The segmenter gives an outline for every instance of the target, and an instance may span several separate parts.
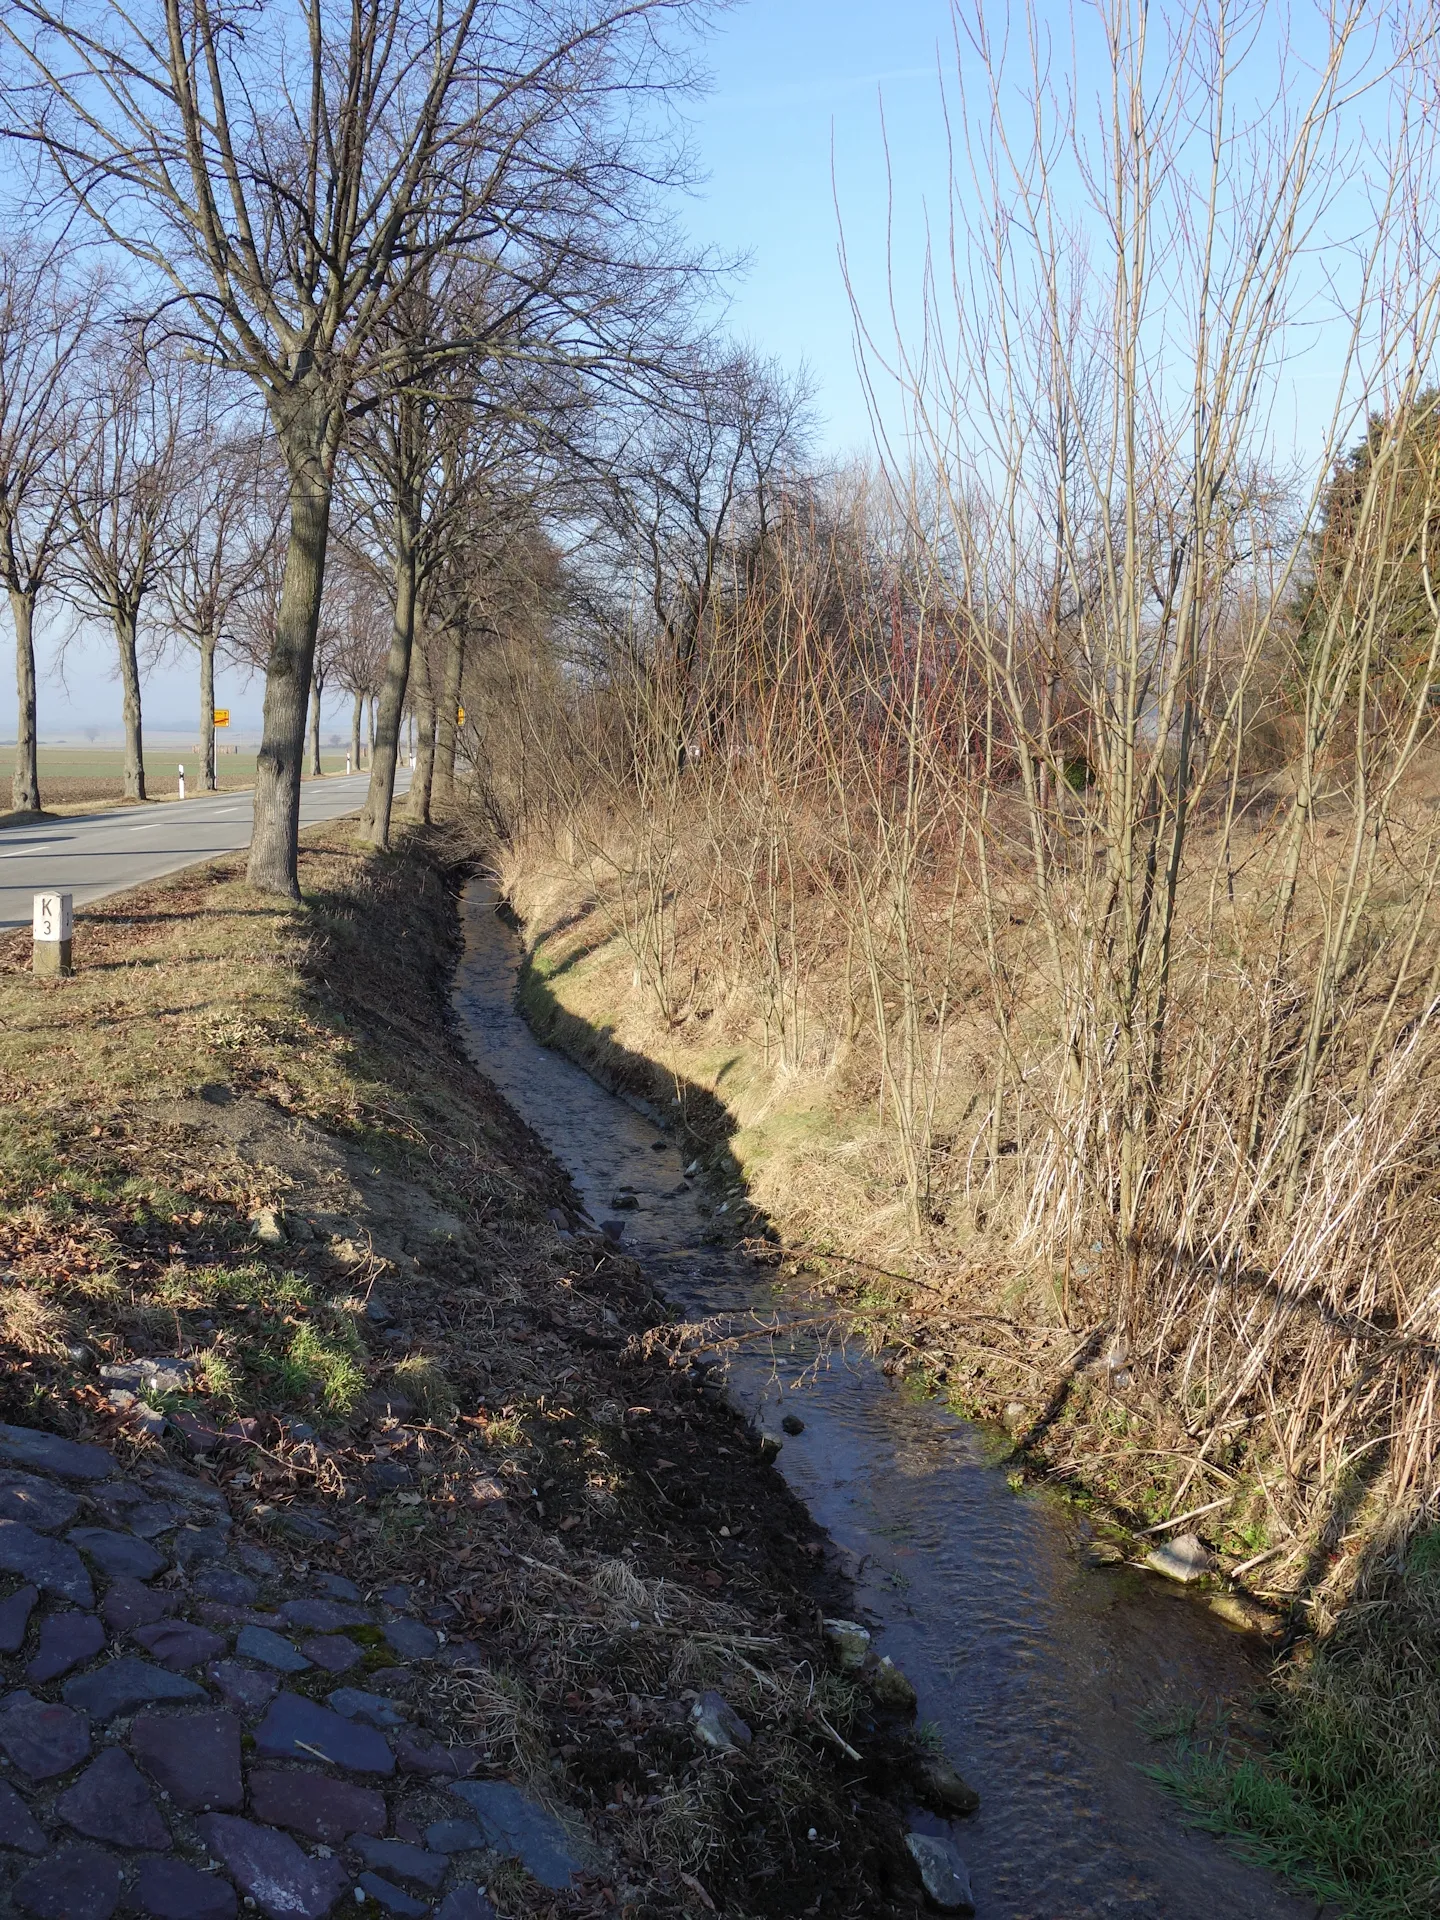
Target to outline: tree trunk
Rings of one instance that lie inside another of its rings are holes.
[[[407,819],[423,825],[430,824],[435,737],[435,706],[426,651],[423,643],[414,649],[412,668],[413,708],[416,735],[415,766],[407,799]]]
[[[137,646],[137,611],[132,607],[114,610],[113,618],[121,676],[124,735],[124,799],[142,801],[147,799],[144,770],[140,682]]]
[[[359,772],[361,764],[362,728],[365,696],[361,693],[355,693],[351,731],[351,768],[353,772]]]
[[[305,727],[323,582],[333,484],[333,463],[342,422],[311,399],[289,416],[272,407],[278,437],[289,468],[289,537],[274,637],[267,663],[262,738],[258,757],[248,878],[254,888],[298,900],[298,824]]]
[[[370,698],[369,719],[369,744],[372,757],[374,751],[376,736],[378,697],[372,694]]]
[[[359,823],[362,837],[377,847],[388,848],[395,779],[404,706],[410,673],[415,624],[416,566],[411,515],[403,507],[397,508],[392,634],[380,699],[378,724],[367,800]]]
[[[321,717],[321,707],[323,695],[323,680],[317,677],[313,680],[310,706],[309,739],[310,772],[313,778],[322,775],[320,739]]]
[[[12,787],[12,807],[18,811],[39,812],[37,704],[33,627],[35,594],[12,588],[9,594],[16,648],[17,730]]]
[[[443,685],[436,718],[436,750],[432,803],[441,812],[450,811],[454,801],[454,780],[458,738],[458,716],[463,677],[465,644],[463,630],[454,626],[446,632]]]
[[[200,637],[200,686],[202,781],[205,791],[217,791],[216,757],[214,716],[214,663],[218,635],[208,631]]]

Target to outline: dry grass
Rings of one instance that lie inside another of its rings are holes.
[[[23,1356],[63,1359],[75,1337],[71,1316],[54,1299],[21,1286],[10,1285],[0,1290],[0,1343]]]
[[[426,1355],[409,1355],[395,1366],[392,1378],[397,1389],[416,1406],[428,1421],[438,1425],[447,1425],[453,1420],[457,1407],[456,1395],[444,1369],[435,1359]]]
[[[1048,1459],[1146,1524],[1242,1482],[1244,1493],[1205,1527],[1235,1563],[1278,1545],[1264,1576],[1268,1589],[1313,1585],[1308,1560],[1354,1461],[1396,1501],[1427,1496],[1438,1455],[1428,1436],[1427,1254],[1440,1223],[1425,1143],[1433,1134],[1432,1029],[1402,1024],[1358,1100],[1343,1082],[1354,1050],[1343,1044],[1313,1100],[1315,1138],[1296,1197],[1282,1206],[1236,1145],[1233,1121],[1271,1022],[1245,968],[1198,955],[1174,981],[1177,1065],[1153,1124],[1157,1148],[1142,1230],[1127,1245],[1105,1216],[1105,1169],[1078,1164],[1103,1117],[1086,1092],[1064,1112],[1055,1023],[1030,921],[1015,914],[1007,966],[1030,985],[1011,1011],[1010,1044],[1023,1044],[1037,1090],[995,1152],[992,1072],[999,1038],[985,1002],[983,953],[952,950],[946,1052],[934,1094],[928,1206],[917,1238],[903,1198],[904,1162],[888,1132],[874,1031],[849,1017],[843,949],[814,940],[805,981],[806,1050],[787,1060],[768,1044],[766,997],[746,969],[742,936],[717,931],[708,865],[716,839],[708,816],[673,857],[670,965],[698,983],[683,1017],[637,980],[622,915],[590,860],[567,865],[542,837],[517,843],[502,870],[530,943],[526,1004],[552,1040],[657,1100],[678,1094],[715,1179],[716,1228],[768,1219],[824,1272],[866,1329],[895,1346],[898,1366],[928,1370],[969,1408],[991,1413],[1018,1399],[1044,1427]],[[1233,914],[1262,913],[1268,885],[1265,832],[1230,830],[1226,854],[1246,875]],[[1184,909],[1199,912],[1209,858],[1202,833]],[[1356,1565],[1349,1547],[1327,1571],[1327,1592],[1342,1597]],[[1122,1327],[1125,1365],[1096,1371],[1087,1364],[1111,1345]],[[1372,1440],[1395,1429],[1407,1436],[1390,1459]],[[1357,1340],[1378,1362],[1352,1374]]]

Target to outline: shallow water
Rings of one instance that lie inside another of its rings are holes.
[[[877,1643],[917,1685],[921,1718],[937,1727],[949,1756],[981,1794],[981,1812],[948,1828],[971,1870],[981,1920],[1089,1920],[1090,1915],[1184,1920],[1313,1920],[1315,1902],[1291,1896],[1185,1824],[1173,1802],[1138,1771],[1164,1755],[1146,1731],[1197,1713],[1202,1723],[1251,1694],[1259,1678],[1256,1647],[1167,1583],[1130,1571],[1086,1570],[1075,1553],[1078,1522],[1060,1503],[1015,1493],[987,1458],[983,1436],[936,1401],[915,1401],[866,1360],[796,1350],[743,1358],[730,1367],[730,1394],[777,1436],[781,1411],[800,1415],[806,1430],[785,1442],[776,1466],[845,1556],[856,1582],[856,1604],[877,1628]],[[680,1185],[681,1154],[657,1127],[566,1059],[541,1047],[515,1008],[520,942],[496,912],[494,888],[476,881],[465,897],[465,953],[457,975],[454,1002],[473,1058],[565,1165],[593,1217],[607,1215],[616,1188],[633,1186],[642,1204],[625,1215],[625,1240],[670,1303],[691,1315],[786,1306],[783,1284],[700,1238],[709,1224]],[[921,1813],[915,1823],[942,1832],[947,1823]]]

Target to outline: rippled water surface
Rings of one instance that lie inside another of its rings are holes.
[[[981,1920],[1078,1920],[1111,1915],[1201,1920],[1313,1920],[1314,1901],[1293,1897],[1185,1825],[1175,1805],[1138,1770],[1161,1754],[1145,1730],[1243,1702],[1257,1682],[1254,1647],[1176,1589],[1141,1574],[1083,1568],[1075,1554],[1074,1521],[1060,1505],[1016,1494],[986,1457],[981,1435],[938,1403],[911,1400],[868,1361],[837,1358],[815,1371],[806,1352],[740,1360],[730,1374],[735,1397],[777,1434],[781,1410],[802,1416],[805,1432],[785,1441],[777,1466],[852,1564],[859,1604],[879,1627],[876,1642],[917,1684],[921,1717],[940,1729],[948,1755],[983,1796],[980,1813],[950,1831],[970,1867]],[[476,881],[465,898],[465,953],[454,998],[472,1056],[564,1164],[597,1220],[619,1186],[633,1186],[642,1206],[626,1217],[626,1239],[669,1301],[694,1315],[785,1303],[769,1275],[700,1240],[706,1223],[680,1185],[681,1155],[661,1131],[571,1063],[539,1044],[513,1006],[521,953],[515,933],[496,915],[494,890]]]

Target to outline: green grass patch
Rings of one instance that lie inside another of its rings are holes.
[[[297,1328],[281,1352],[258,1350],[253,1358],[257,1370],[268,1378],[278,1401],[307,1406],[316,1404],[329,1414],[340,1415],[349,1411],[365,1391],[366,1380],[358,1345],[307,1325]]]
[[[1353,1920],[1415,1920],[1440,1912],[1440,1528],[1417,1536],[1324,1642],[1280,1680],[1275,1697],[1278,1715],[1274,1748],[1264,1755],[1183,1751],[1156,1775],[1177,1793],[1202,1824],[1237,1841],[1245,1853],[1284,1873]]]

